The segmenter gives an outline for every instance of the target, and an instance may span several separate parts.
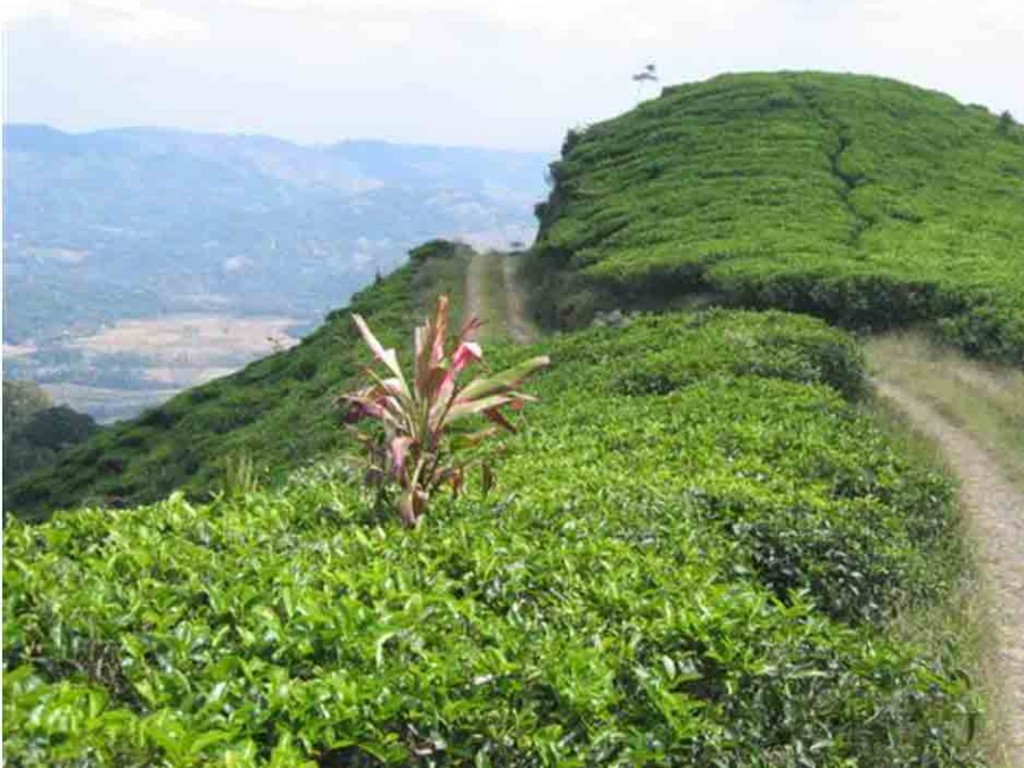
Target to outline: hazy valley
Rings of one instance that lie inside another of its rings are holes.
[[[237,369],[245,362],[291,344],[318,325],[326,311],[345,302],[352,292],[402,261],[408,248],[432,236],[457,237],[476,244],[500,246],[531,239],[535,226],[529,209],[544,193],[545,156],[539,154],[356,141],[307,147],[264,136],[199,134],[163,129],[121,129],[69,135],[44,126],[10,125],[5,127],[4,337],[5,377],[38,381],[55,397],[104,421],[127,417],[181,389]]]

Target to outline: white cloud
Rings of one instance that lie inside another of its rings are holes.
[[[857,15],[860,37],[866,42],[882,43],[945,56],[955,56],[964,48],[980,55],[992,47],[1014,39],[1019,43],[1024,42],[1024,4],[1018,0],[973,0],[969,6],[952,3],[937,3],[932,0],[901,0],[897,2],[883,2],[879,0],[869,0],[861,5]]]
[[[710,30],[726,31],[735,27],[752,13],[769,4],[768,0],[732,0],[728,3],[709,0],[681,0],[672,3],[656,0],[516,0],[495,3],[491,0],[228,0],[233,6],[258,10],[343,17],[351,20],[370,16],[380,19],[404,18],[410,24],[429,17],[460,16],[486,22],[507,30],[537,35],[549,40],[602,42],[616,44],[628,42],[680,39],[706,34]]]
[[[88,36],[97,35],[111,42],[145,45],[176,44],[189,44],[205,39],[208,32],[206,24],[195,17],[176,12],[160,6],[144,4],[138,0],[9,0],[3,11],[3,23],[6,28],[28,19],[45,18],[61,22],[76,32]]]
[[[347,135],[419,142],[555,149],[568,127],[604,119],[635,105],[637,96],[630,74],[654,61],[664,84],[701,79],[725,71],[816,69],[881,74],[950,93],[958,98],[1024,114],[1024,94],[1018,82],[1024,39],[1024,0],[973,0],[969,5],[929,0],[411,0],[6,0],[6,15],[48,17],[60,23],[25,23],[9,39],[9,106],[14,120],[48,122],[71,129],[140,123],[272,134],[307,141],[332,141]],[[108,42],[132,43],[129,49]]]
[[[252,261],[246,257],[240,256],[232,256],[225,259],[223,263],[223,268],[225,272],[230,273],[238,272],[252,265]]]

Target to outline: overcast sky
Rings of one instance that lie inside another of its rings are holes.
[[[4,0],[6,121],[39,122],[74,131],[124,125],[160,125],[206,131],[264,133],[311,143],[357,138],[530,149],[555,153],[567,128],[613,116],[636,104],[636,88],[629,75],[654,61],[664,84],[702,79],[726,71],[814,69],[882,74],[951,93],[959,99],[1024,117],[1024,0],[522,0]]]

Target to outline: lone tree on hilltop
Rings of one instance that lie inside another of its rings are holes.
[[[654,83],[658,82],[658,77],[656,73],[656,65],[653,63],[649,63],[639,72],[631,76],[632,80],[637,83],[637,98],[639,101],[642,90],[645,83],[650,82]]]

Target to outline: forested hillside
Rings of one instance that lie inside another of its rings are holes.
[[[31,382],[5,381],[3,383],[3,478],[5,484],[13,482],[22,476],[54,462],[64,450],[87,439],[99,428],[88,415],[79,413],[68,407],[56,405],[44,391]]]
[[[882,78],[810,73],[728,75],[667,89],[663,95],[621,116],[568,135],[561,160],[550,168],[556,186],[548,202],[537,209],[543,225],[536,244],[542,266],[534,304],[549,322],[578,326],[601,307],[662,304],[689,294],[714,294],[717,300],[811,312],[851,327],[877,329],[929,320],[942,336],[972,353],[1024,365],[1024,129],[1007,114],[997,117],[981,107],[961,105],[950,97]]]

